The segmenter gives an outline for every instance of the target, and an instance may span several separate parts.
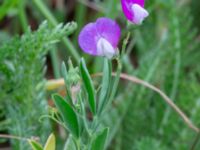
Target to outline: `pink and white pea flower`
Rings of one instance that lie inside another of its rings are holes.
[[[145,18],[148,17],[149,13],[148,12],[144,7],[145,0],[121,0],[122,9],[124,13],[124,14],[129,21],[133,22],[133,23],[138,25],[142,23]]]
[[[120,37],[121,31],[119,26],[116,22],[111,19],[107,18],[99,18],[95,22],[87,24],[82,30],[79,35],[78,40],[79,45],[84,52],[91,55],[98,56],[104,56],[110,59],[117,54],[117,46],[120,39]]]

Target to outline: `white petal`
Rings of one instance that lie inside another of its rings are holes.
[[[136,24],[141,24],[143,21],[149,14],[147,11],[147,10],[144,9],[144,8],[137,4],[133,4],[132,6],[132,10],[134,15],[133,22]]]
[[[102,38],[100,38],[97,43],[97,50],[99,55],[104,56],[110,59],[116,54],[116,51],[113,47],[106,39]]]

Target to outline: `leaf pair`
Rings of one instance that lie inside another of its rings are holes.
[[[88,100],[90,107],[91,110],[94,115],[96,115],[97,112],[98,111],[99,116],[108,102],[111,84],[111,80],[112,66],[111,61],[106,58],[104,60],[104,68],[103,73],[102,86],[100,95],[99,99],[98,110],[97,109],[96,98],[94,87],[90,76],[86,66],[85,63],[84,59],[81,60],[80,65],[80,69],[82,77],[83,82],[85,86],[85,88],[88,94]]]

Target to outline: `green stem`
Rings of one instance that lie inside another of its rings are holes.
[[[191,150],[195,150],[195,148],[196,148],[198,143],[200,139],[200,132],[198,132],[194,141],[190,149]]]
[[[99,121],[99,117],[98,116],[94,116],[93,119],[92,126],[91,124],[92,133],[90,134],[94,134],[95,133],[97,129],[99,124],[98,125]]]
[[[78,3],[76,7],[75,13],[76,11],[75,18],[75,19],[78,25],[78,28],[75,33],[73,39],[73,43],[76,43],[77,45],[77,38],[79,33],[81,29],[85,23],[83,19],[83,17],[85,17],[87,11],[87,7],[84,7],[86,6],[80,3]]]
[[[118,65],[115,78],[114,79],[113,85],[112,86],[112,90],[109,98],[108,99],[108,100],[105,105],[102,111],[101,115],[107,110],[107,106],[108,108],[112,102],[117,91],[118,85],[120,79],[120,75],[122,70],[122,66],[120,57],[117,57],[116,61],[117,60]]]
[[[57,21],[51,13],[50,11],[45,5],[42,0],[33,0],[33,1],[38,8],[40,12],[41,10],[41,12],[48,20],[52,25],[53,26],[55,26],[59,23]]]
[[[33,0],[33,1],[38,8],[48,21],[50,22],[52,26],[54,26],[58,25],[58,21],[56,19],[52,14],[50,11],[45,5],[42,0]],[[71,42],[66,36],[64,39],[63,37],[63,42],[66,47],[77,62],[78,63],[80,59],[80,57],[78,53]]]
[[[61,126],[62,126],[66,129],[67,129],[64,124],[52,116],[46,115],[44,115],[39,118],[39,122],[42,122],[42,119],[46,118],[51,119]]]
[[[121,62],[119,58],[117,58],[118,68],[117,69],[116,76],[114,80],[113,87],[110,98],[109,97],[109,102],[110,104],[113,99],[117,91],[118,83],[119,83],[120,75],[122,70],[122,66]]]
[[[122,71],[122,65],[121,61],[125,53],[125,51],[128,41],[130,37],[130,34],[129,31],[125,40],[123,42],[122,48],[121,55],[120,55],[116,58],[117,62],[117,68],[116,75],[114,81],[113,86],[110,97],[108,101],[108,103],[106,107],[110,105],[117,91],[118,84],[120,79],[120,75]],[[104,110],[106,110],[105,108]]]
[[[108,100],[105,104],[105,108],[103,108],[102,113],[103,115],[103,112],[108,108],[106,107],[110,106],[111,102],[112,102],[117,91],[118,86],[120,78],[120,75],[122,71],[122,65],[121,61],[125,53],[125,51],[128,41],[130,37],[130,34],[129,31],[126,38],[123,42],[121,54],[117,56],[116,61],[117,59],[117,69],[115,78],[112,86],[112,90],[109,98],[108,99]]]
[[[28,23],[27,17],[25,11],[25,2],[26,1],[22,0],[20,4],[19,5],[19,17],[22,27],[22,28],[25,33],[28,29],[29,24]]]
[[[111,13],[113,12],[117,12],[117,8],[118,0],[113,0],[109,1],[107,5],[107,9],[105,11],[107,17],[114,19],[116,17],[116,13]]]
[[[53,69],[54,73],[54,77],[57,79],[61,77],[60,73],[59,62],[59,58],[58,54],[55,49],[51,49],[53,50],[50,50],[50,54],[52,62]]]
[[[80,147],[80,139],[77,139],[76,142],[76,146],[77,150],[81,150]]]
[[[89,136],[90,132],[88,126],[87,119],[86,110],[85,109],[83,100],[81,96],[81,91],[78,95],[78,99],[80,104],[81,110],[81,112],[82,116],[81,116],[83,119],[83,123],[86,131]]]
[[[74,46],[71,42],[67,37],[66,37],[62,39],[62,41],[65,46],[69,51],[74,58],[77,63],[78,64],[80,60],[80,56],[76,50]]]

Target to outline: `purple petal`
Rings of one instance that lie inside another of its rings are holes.
[[[136,24],[141,24],[142,22],[149,14],[144,8],[137,4],[133,4],[135,5],[132,5],[132,9],[134,16],[133,20],[131,21]]]
[[[84,52],[89,54],[92,55],[98,55],[97,52],[97,48],[96,44],[98,40],[98,34],[97,32],[95,23],[90,23],[86,25],[82,30],[79,35],[78,41],[79,45]]]
[[[117,46],[120,38],[120,34],[121,34],[119,25],[114,21],[112,19],[106,18],[99,18],[96,22],[96,24],[97,30],[101,37],[106,39],[106,40],[110,42],[110,43],[115,49]]]
[[[109,42],[114,49],[116,48],[120,38],[120,29],[117,23],[114,21],[108,18],[100,18],[94,23],[90,23],[85,26],[82,30],[79,35],[78,41],[81,48],[84,52],[89,54],[91,55],[95,55],[104,56],[103,51],[104,50],[101,50],[97,49],[97,46],[99,39],[103,39],[102,38]]]
[[[136,20],[134,19],[135,15],[133,9],[132,11],[132,7],[135,3],[136,4],[140,6],[142,7],[140,8],[144,8],[144,6],[145,0],[121,0],[122,9],[124,13],[124,14],[127,18],[128,20],[136,24],[139,24],[133,20]],[[142,19],[143,20],[145,17],[142,18]],[[138,21],[138,18],[137,19]]]
[[[102,56],[104,56],[110,59],[115,55],[117,54],[116,51],[116,49],[109,43],[111,42],[109,42],[105,39],[104,38],[100,38],[97,43],[97,49],[98,53]]]

